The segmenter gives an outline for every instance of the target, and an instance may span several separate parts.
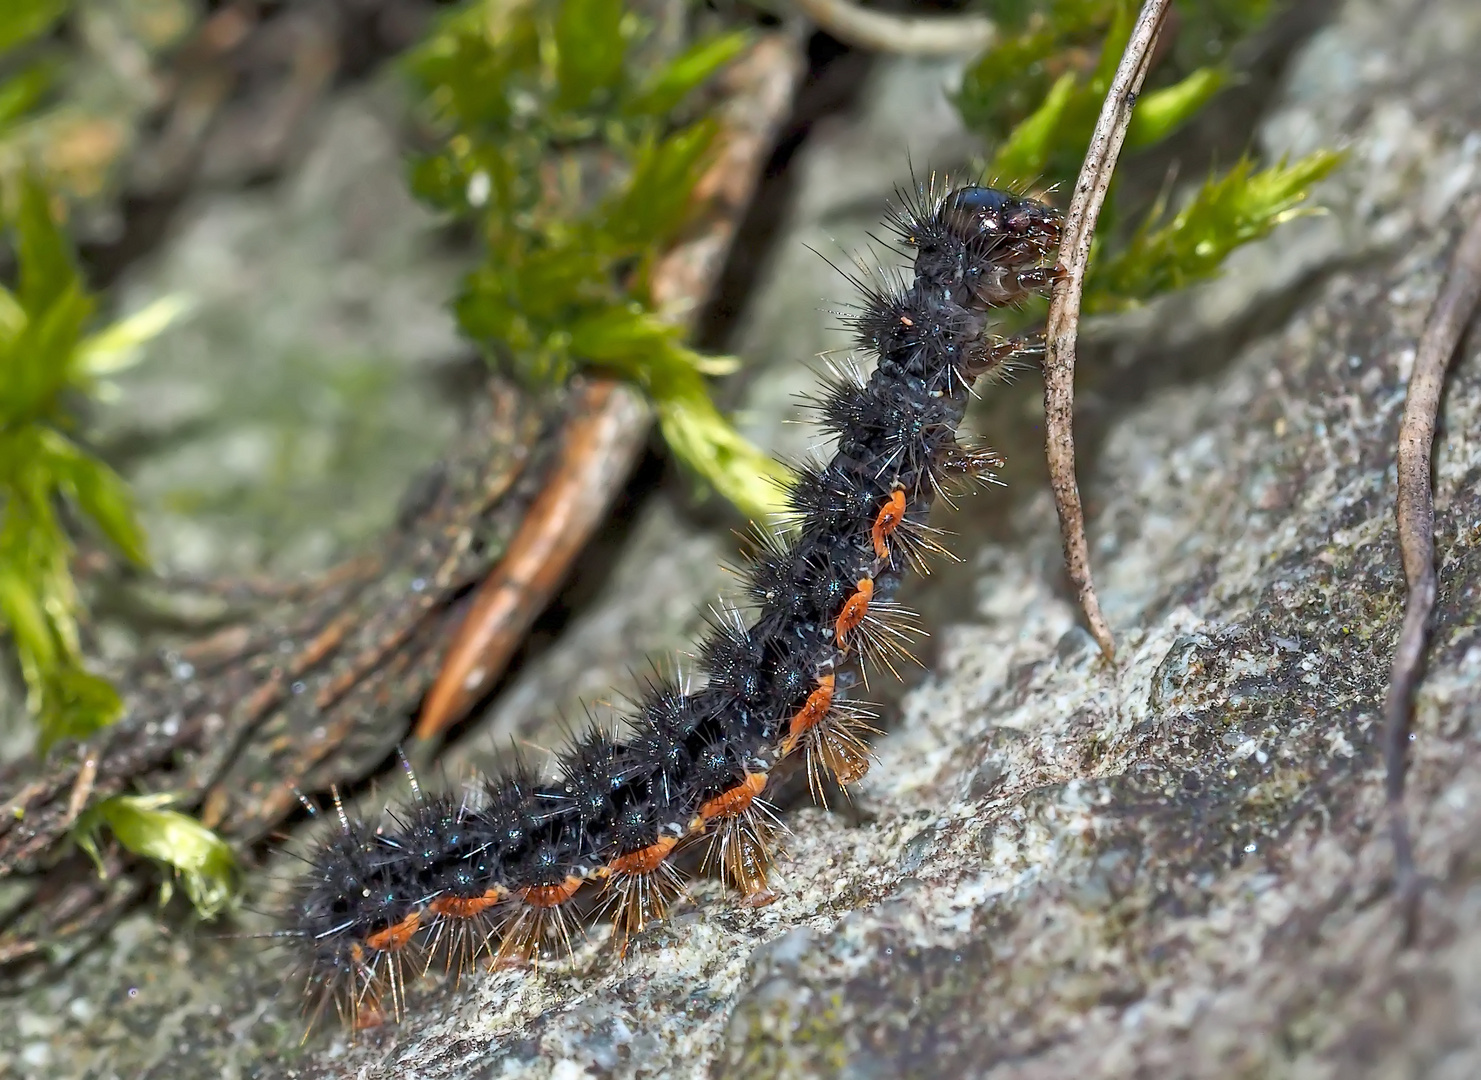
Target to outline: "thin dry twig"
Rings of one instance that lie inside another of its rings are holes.
[[[1045,393],[1046,452],[1059,518],[1067,571],[1076,588],[1088,626],[1107,661],[1114,661],[1114,639],[1101,611],[1092,580],[1082,505],[1076,479],[1073,434],[1073,383],[1080,305],[1094,228],[1125,138],[1135,100],[1150,65],[1154,45],[1171,0],[1147,0],[1139,15],[1101,111],[1065,219],[1059,262],[1060,275],[1053,293],[1046,324]]]
[[[978,16],[908,17],[867,10],[845,0],[796,0],[797,6],[821,28],[843,43],[865,49],[896,54],[919,55],[963,55],[983,52],[995,42],[998,28],[991,20]]]
[[[1479,212],[1463,236],[1452,260],[1447,279],[1420,339],[1398,435],[1396,520],[1407,588],[1404,617],[1386,694],[1384,747],[1387,809],[1395,859],[1396,892],[1403,922],[1403,944],[1409,945],[1415,939],[1421,883],[1415,869],[1404,804],[1406,758],[1414,691],[1422,668],[1430,615],[1436,599],[1437,579],[1434,561],[1434,514],[1431,481],[1431,457],[1440,400],[1449,363],[1481,298],[1481,216]]]

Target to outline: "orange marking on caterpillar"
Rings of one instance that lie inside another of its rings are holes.
[[[419,928],[420,924],[420,912],[413,911],[397,923],[366,937],[365,944],[369,947],[380,951],[393,952],[405,947]]]
[[[765,788],[767,781],[767,773],[747,773],[741,783],[705,802],[699,809],[698,816],[705,821],[728,817],[733,817],[745,812],[754,800]]]
[[[507,894],[503,888],[494,888],[477,897],[440,897],[428,904],[428,910],[435,915],[452,918],[473,918],[499,903],[506,898]]]
[[[582,878],[574,875],[568,875],[562,883],[555,885],[528,887],[516,890],[516,895],[525,903],[533,907],[545,908],[558,906],[571,898],[581,887],[584,882]]]
[[[896,488],[879,512],[871,530],[872,543],[876,556],[880,559],[886,559],[890,553],[887,540],[903,521],[906,511],[906,502],[904,489]]]
[[[782,744],[783,755],[792,754],[803,734],[823,721],[832,705],[835,689],[835,676],[830,673],[820,678],[818,685],[790,721],[788,733]]]
[[[618,856],[602,868],[606,873],[602,876],[616,874],[644,874],[653,872],[667,857],[678,843],[677,838],[665,836],[654,843],[636,851]]]
[[[841,647],[845,645],[847,636],[851,631],[858,627],[865,617],[874,591],[874,580],[868,577],[859,579],[856,586],[857,590],[846,602],[836,620],[835,629],[835,639]]]

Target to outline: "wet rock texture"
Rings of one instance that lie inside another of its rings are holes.
[[[1034,385],[1003,393],[978,419],[1020,467],[1007,494],[987,493],[945,523],[963,560],[916,590],[933,632],[923,673],[895,707],[874,768],[850,805],[792,810],[774,905],[748,910],[707,882],[623,964],[595,936],[567,963],[483,976],[416,995],[415,1022],[359,1036],[317,1036],[299,1050],[291,1001],[272,996],[281,972],[232,943],[172,941],[142,916],[121,928],[117,954],[84,960],[63,985],[38,992],[3,1052],[23,1076],[30,1046],[60,1047],[59,1016],[97,1076],[634,1077],[1459,1077],[1481,1076],[1481,642],[1476,614],[1481,573],[1481,339],[1457,356],[1436,449],[1436,524],[1441,586],[1428,674],[1419,696],[1410,780],[1419,864],[1431,878],[1418,947],[1398,950],[1382,809],[1377,719],[1403,600],[1393,518],[1393,444],[1415,345],[1464,215],[1481,212],[1481,9],[1469,0],[1359,0],[1338,6],[1296,52],[1257,134],[1267,156],[1346,144],[1350,161],[1319,194],[1331,214],[1299,221],[1237,258],[1223,282],[1095,331],[1085,362],[1085,484],[1097,577],[1123,655],[1114,672],[1102,666],[1064,597],[1052,507],[1035,476]],[[781,340],[772,314],[805,297],[839,296],[833,272],[789,253],[809,236],[852,241],[874,222],[892,174],[862,193],[887,141],[933,163],[967,149],[929,106],[947,75],[939,67],[882,65],[856,125],[819,133],[801,164],[794,224],[741,336],[748,355],[784,374],[757,378],[748,405],[764,435],[811,344]],[[484,720],[491,733],[553,743],[555,706],[629,683],[625,670],[686,640],[726,544],[663,501],[647,510],[601,596]]]

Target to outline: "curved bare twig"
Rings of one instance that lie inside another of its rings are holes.
[[[1385,727],[1386,802],[1395,857],[1396,890],[1404,923],[1404,944],[1412,943],[1417,929],[1419,887],[1404,807],[1405,769],[1414,691],[1422,668],[1430,615],[1436,599],[1437,583],[1434,555],[1434,514],[1431,484],[1431,456],[1441,395],[1449,363],[1481,298],[1481,217],[1479,213],[1466,231],[1454,255],[1445,284],[1419,342],[1398,436],[1396,516],[1401,554],[1408,588],[1401,631],[1393,660],[1384,709]]]
[[[1045,398],[1046,453],[1060,522],[1067,571],[1076,588],[1088,626],[1107,661],[1114,661],[1114,639],[1101,611],[1091,575],[1082,504],[1076,480],[1073,435],[1073,383],[1080,304],[1094,229],[1125,137],[1135,99],[1148,70],[1154,45],[1171,0],[1147,0],[1139,15],[1101,111],[1065,219],[1059,262],[1061,275],[1054,290],[1046,323]]]

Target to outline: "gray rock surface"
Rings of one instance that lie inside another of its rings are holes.
[[[691,1077],[1468,1077],[1481,1074],[1481,852],[1481,649],[1474,601],[1481,584],[1481,341],[1457,357],[1436,454],[1440,604],[1412,745],[1411,789],[1420,864],[1432,876],[1418,948],[1398,950],[1374,736],[1403,594],[1392,520],[1394,438],[1413,351],[1463,215],[1481,211],[1480,8],[1469,0],[1349,0],[1300,50],[1258,135],[1268,155],[1341,143],[1352,157],[1318,195],[1332,213],[1296,223],[1239,256],[1222,282],[1097,329],[1085,360],[1083,467],[1098,582],[1123,655],[1115,672],[1100,666],[1064,595],[1052,506],[1039,481],[1034,379],[986,401],[976,423],[1010,453],[1010,489],[980,496],[944,522],[963,561],[911,590],[934,636],[852,807],[792,809],[774,905],[744,909],[710,882],[620,963],[597,931],[567,962],[419,990],[414,1022],[348,1037],[321,1033],[304,1045],[275,961],[252,944],[186,936],[143,914],[119,928],[112,951],[84,957],[62,981],[24,1001],[13,1033],[0,1031],[0,1067],[24,1076]],[[551,746],[557,706],[631,684],[627,670],[688,640],[729,544],[662,501],[648,509],[601,596],[485,719],[489,732]],[[763,369],[749,406],[761,434],[799,357],[825,347],[796,297],[840,297],[832,270],[788,255],[800,236],[852,237],[873,224],[897,171],[879,167],[891,137],[840,127],[808,145],[793,225],[741,340]],[[929,90],[933,79],[887,64],[859,127],[884,114],[912,118],[906,84]],[[793,345],[776,336],[776,318],[800,328]],[[949,155],[949,132],[917,144]]]
[[[447,303],[467,262],[438,244],[436,220],[407,190],[400,134],[401,87],[389,81],[339,97],[321,111],[316,137],[285,179],[269,187],[226,191],[204,190],[183,207],[162,250],[130,271],[119,300],[125,312],[168,293],[185,297],[189,313],[147,349],[146,360],[117,377],[115,398],[97,412],[96,435],[110,459],[120,461],[145,510],[144,521],[160,569],[201,574],[290,573],[317,569],[386,528],[411,477],[439,458],[461,418],[448,377],[473,350],[459,338]]]

